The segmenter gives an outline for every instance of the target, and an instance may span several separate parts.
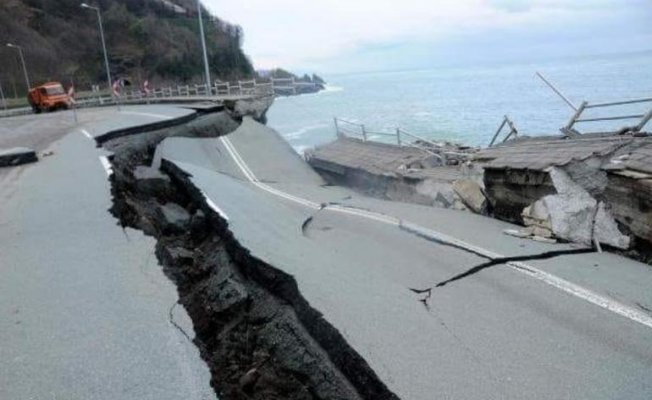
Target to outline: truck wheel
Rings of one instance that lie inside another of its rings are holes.
[[[32,107],[33,111],[35,114],[39,114],[41,113],[41,109],[38,107]]]

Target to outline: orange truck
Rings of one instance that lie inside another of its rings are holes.
[[[65,91],[60,82],[49,82],[29,90],[28,97],[29,103],[35,113],[39,113],[43,111],[54,111],[58,109],[67,109],[71,107],[72,103],[71,99]]]

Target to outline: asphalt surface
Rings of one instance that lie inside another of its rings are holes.
[[[154,240],[130,229],[122,230],[108,211],[111,201],[107,164],[100,157],[108,155],[97,147],[92,137],[111,130],[157,122],[193,112],[173,107],[123,107],[120,113],[115,108],[89,109],[78,112],[79,123],[75,124],[70,112],[0,119],[0,148],[10,144],[34,147],[52,153],[36,163],[18,167],[1,169],[0,179],[0,399],[212,399],[216,396],[209,385],[210,375],[196,348],[180,329],[193,338],[192,323],[182,307],[175,305],[178,299],[175,286],[164,276],[154,254]]]
[[[516,264],[495,266],[432,291],[429,299],[409,289],[425,289],[488,260],[480,255],[516,256],[571,249],[566,245],[548,245],[501,234],[510,224],[461,212],[369,199],[344,188],[328,186],[275,132],[247,119],[239,130],[221,139],[169,138],[158,148],[155,163],[165,157],[192,175],[191,182],[204,191],[210,204],[226,218],[235,236],[253,255],[294,276],[304,297],[334,325],[394,392],[404,399],[460,398],[469,399],[578,399],[652,399],[652,331],[647,310],[652,309],[652,269],[612,254],[588,254],[527,261],[528,269]],[[94,139],[108,132],[185,117],[194,111],[165,105],[81,110],[76,124],[70,112],[0,119],[0,148],[27,146],[43,153],[38,163],[0,170],[0,399],[211,399],[210,374],[193,346],[175,324],[193,338],[192,323],[177,302],[176,288],[164,276],[154,254],[154,241],[137,231],[121,229],[107,210],[111,204],[106,153],[96,147]]]
[[[167,159],[192,175],[191,182],[204,192],[211,206],[226,218],[234,235],[256,257],[294,276],[303,295],[345,338],[363,356],[389,388],[403,399],[461,398],[468,399],[578,399],[648,399],[652,397],[652,323],[647,309],[652,302],[649,290],[652,279],[652,270],[647,266],[610,254],[562,256],[547,260],[496,266],[432,291],[430,299],[409,289],[425,289],[488,260],[479,255],[498,257],[539,254],[547,251],[571,249],[566,245],[550,245],[503,235],[502,230],[514,226],[471,214],[366,198],[343,188],[327,186],[276,133],[246,118],[240,129],[223,139],[169,138],[159,147],[155,162]],[[421,236],[404,227],[419,228]]]

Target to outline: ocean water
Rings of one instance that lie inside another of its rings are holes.
[[[652,52],[644,53],[563,60],[529,64],[439,69],[327,76],[328,89],[319,93],[277,99],[268,114],[268,124],[282,134],[298,152],[335,139],[334,117],[365,124],[369,131],[393,132],[398,127],[415,134],[436,140],[446,140],[476,146],[487,146],[505,114],[514,121],[521,135],[557,134],[575,112],[534,75],[539,70],[578,106],[584,100],[593,103],[652,97]],[[652,103],[607,109],[595,109],[582,115],[586,117],[631,114],[641,114],[652,108]],[[583,132],[593,132],[617,128],[635,121],[584,123],[576,127]],[[393,140],[377,136],[377,140]],[[652,130],[652,121],[647,128]]]

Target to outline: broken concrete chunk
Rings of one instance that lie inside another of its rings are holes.
[[[631,244],[631,240],[629,236],[622,234],[611,212],[606,207],[602,201],[599,205],[595,220],[594,233],[596,239],[601,243],[620,249],[628,249]]]
[[[558,242],[554,239],[535,235],[531,237],[532,240],[545,243],[554,244]]]
[[[429,179],[427,179],[420,182],[416,185],[416,192],[421,195],[423,195],[433,200],[434,205],[444,208],[452,208],[457,200],[460,200],[452,188],[450,184]]]
[[[593,218],[597,207],[597,201],[585,190],[577,184],[563,171],[557,168],[550,168],[548,172],[558,194],[545,196],[530,206],[525,208],[522,215],[525,225],[539,228],[539,235],[547,230],[558,238],[572,242],[590,245],[592,241]],[[543,237],[552,236],[544,233]]]
[[[543,202],[538,201],[525,208],[522,213],[522,217],[525,225],[529,227],[536,227],[542,230],[547,230],[552,233],[552,225],[550,221],[550,216],[547,208]]]
[[[589,193],[581,186],[577,183],[573,181],[571,177],[564,171],[560,169],[555,167],[552,167],[545,170],[549,175],[556,190],[558,195],[576,196],[574,195],[585,197],[591,197]]]
[[[136,180],[136,194],[142,198],[155,197],[160,199],[171,198],[170,178],[155,168],[144,166],[139,166],[134,169],[133,175]]]
[[[553,238],[551,236],[551,232],[546,230],[537,230],[541,228],[529,227],[521,230],[513,229],[507,229],[503,231],[503,233],[512,236],[525,239],[530,239],[536,241],[553,244],[558,242]]]
[[[423,168],[432,168],[442,166],[443,164],[441,157],[436,155],[430,155],[421,160],[421,164]]]
[[[453,189],[457,194],[466,206],[476,213],[481,214],[485,213],[487,205],[487,199],[484,194],[481,187],[476,182],[469,180],[458,180],[453,183]]]
[[[514,229],[505,229],[504,231],[503,229],[503,233],[507,235],[512,236],[519,238],[528,238],[531,236],[531,232],[530,232],[526,229],[522,230]]]
[[[31,149],[22,147],[15,147],[17,148],[4,149],[0,149],[0,167],[9,167],[38,161],[38,159],[35,151]]]
[[[166,203],[158,208],[157,216],[159,220],[159,224],[165,232],[172,232],[181,233],[185,231],[189,224],[190,220],[190,215],[186,209],[175,203]]]
[[[603,161],[600,157],[591,157],[582,161],[575,161],[563,167],[570,179],[580,187],[587,191],[592,196],[597,196],[605,190],[608,181],[606,172],[601,169]]]
[[[133,172],[134,177],[138,180],[155,179],[159,179],[167,181],[170,181],[170,178],[157,169],[148,166],[140,165],[135,168]]]
[[[525,225],[533,229],[532,234],[539,237],[546,238],[554,237],[568,241],[592,246],[594,235],[597,241],[617,248],[626,249],[630,244],[630,239],[621,233],[613,217],[603,203],[599,204],[587,191],[578,184],[571,180],[570,176],[558,168],[550,168],[548,171],[554,186],[559,194],[546,196],[524,209],[522,215]]]

